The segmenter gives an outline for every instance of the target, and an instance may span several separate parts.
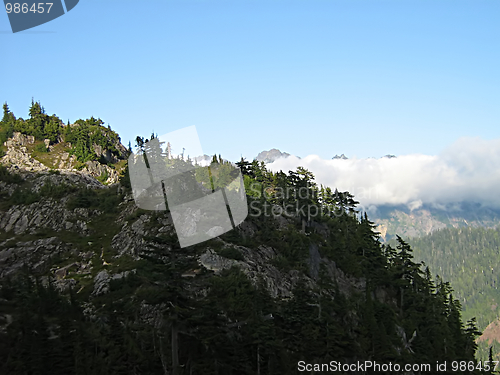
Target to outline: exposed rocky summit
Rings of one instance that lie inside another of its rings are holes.
[[[116,168],[98,161],[89,161],[79,164],[75,156],[71,154],[71,143],[60,142],[54,145],[50,145],[50,140],[45,140],[44,144],[47,148],[48,153],[36,153],[34,146],[36,139],[32,136],[23,134],[18,132],[14,132],[13,137],[8,139],[4,144],[6,148],[5,155],[0,159],[0,163],[6,166],[11,170],[20,171],[39,172],[58,171],[62,173],[67,173],[87,175],[96,179],[100,179],[101,183],[110,184],[117,183],[119,179],[119,173]],[[105,150],[100,146],[94,144],[94,149],[97,155],[109,163],[115,163],[119,162],[118,157],[112,154],[110,150]],[[115,146],[119,151],[118,155],[122,158],[126,158],[128,150],[119,142]]]

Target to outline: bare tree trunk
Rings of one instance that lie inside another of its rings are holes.
[[[257,349],[257,375],[260,375],[260,344],[258,344]]]
[[[401,297],[400,298],[400,313],[402,316],[403,306],[403,295],[404,289],[402,288],[400,288]]]
[[[174,320],[172,323],[171,329],[172,353],[172,375],[178,375],[179,364],[178,353],[178,329],[176,320],[177,316],[178,315],[174,315]]]
[[[162,364],[163,372],[164,370],[164,375],[169,375],[167,364],[165,360],[164,355],[162,341],[160,336],[158,336],[160,347],[160,359]]]

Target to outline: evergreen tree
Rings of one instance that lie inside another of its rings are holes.
[[[12,112],[10,111],[7,103],[5,102],[3,106],[3,116],[0,122],[0,146],[9,138],[13,136],[14,126],[16,119]]]
[[[240,168],[242,175],[250,175],[250,173],[251,167],[250,169],[251,163],[246,160],[242,157],[241,156],[241,160],[235,164],[239,168]]]

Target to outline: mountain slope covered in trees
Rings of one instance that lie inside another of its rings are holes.
[[[480,329],[485,330],[489,324],[497,320],[500,312],[499,306],[500,302],[499,288],[500,252],[500,226],[495,229],[479,228],[448,228],[437,231],[429,235],[418,238],[412,238],[408,240],[414,250],[415,258],[426,263],[433,271],[445,280],[450,280],[455,290],[454,296],[459,299],[464,308],[464,317],[468,319],[476,317]],[[485,358],[489,350],[489,346],[493,345],[495,358],[500,356],[500,336],[488,341],[481,340],[481,346],[480,356]]]
[[[369,360],[387,364],[434,364],[438,361],[467,361],[475,366],[476,337],[479,333],[473,320],[462,321],[460,301],[455,299],[449,282],[432,279],[430,271],[414,261],[412,248],[400,238],[395,246],[382,244],[372,222],[357,211],[357,203],[351,194],[316,185],[313,174],[302,167],[295,171],[271,173],[262,162],[242,160],[237,164],[241,169],[247,194],[249,217],[235,229],[211,240],[180,249],[170,211],[143,211],[134,204],[126,171],[118,184],[107,186],[78,174],[61,174],[57,171],[15,173],[15,168],[0,168],[0,374],[299,374],[298,363],[325,364],[335,361],[345,364]],[[224,182],[234,168],[228,163],[214,157],[219,180]],[[181,169],[189,162],[180,158],[167,161]],[[186,225],[196,225],[195,217],[186,213]],[[202,177],[207,170],[199,166],[194,173]],[[452,373],[478,373],[460,369]]]

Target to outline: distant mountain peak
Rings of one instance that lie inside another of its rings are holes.
[[[263,151],[258,154],[256,158],[257,161],[262,161],[266,163],[271,163],[275,161],[280,158],[286,158],[290,156],[290,154],[285,152],[281,152],[281,151],[275,148],[272,149],[268,151]]]
[[[337,159],[346,160],[348,159],[343,153],[339,156],[337,153],[332,159]]]

